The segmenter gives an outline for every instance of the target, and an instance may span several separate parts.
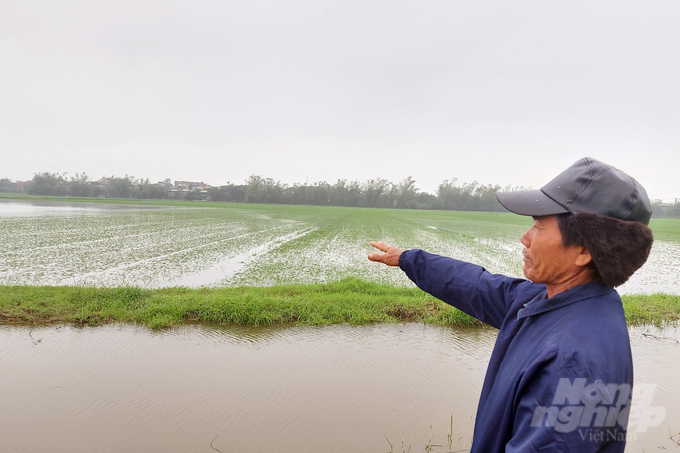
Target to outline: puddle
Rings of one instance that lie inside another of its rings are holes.
[[[307,235],[316,229],[314,227],[301,232],[297,232],[275,238],[276,239],[255,247],[245,252],[222,261],[212,266],[197,273],[189,274],[183,276],[179,279],[171,282],[159,282],[156,286],[163,287],[171,286],[194,287],[199,287],[219,284],[220,281],[228,281],[235,275],[241,271],[259,257],[289,242]]]

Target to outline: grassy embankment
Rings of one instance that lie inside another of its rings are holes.
[[[188,322],[264,325],[280,324],[315,325],[346,323],[357,325],[378,322],[419,322],[447,326],[469,326],[482,324],[463,313],[450,307],[417,289],[391,287],[349,278],[338,282],[326,284],[296,285],[263,288],[255,287],[204,289],[169,288],[152,290],[136,288],[52,287],[38,287],[24,286],[0,287],[0,323],[31,325],[70,323],[78,325],[97,325],[107,323],[137,323],[153,328],[161,328]],[[680,296],[655,295],[651,296],[624,296],[624,306],[629,323],[634,325],[676,323],[680,318]]]

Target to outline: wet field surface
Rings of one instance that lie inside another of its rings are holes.
[[[31,328],[0,326],[0,452],[110,452],[133,451],[158,452],[325,452],[390,452],[389,442],[401,453],[402,438],[411,451],[424,451],[428,442],[436,446],[433,451],[448,452],[447,434],[453,414],[453,451],[469,450],[477,401],[496,334],[494,329],[454,329],[410,324],[402,325],[345,326],[285,328],[187,326],[158,333],[128,325],[77,329],[69,327]],[[643,432],[635,432],[628,444],[627,452],[655,451],[659,448],[675,449],[668,435],[680,431],[680,345],[674,340],[680,336],[677,328],[659,330],[638,328],[630,331],[635,365],[636,385],[655,386],[650,404],[666,411],[662,421]]]
[[[365,256],[373,251],[368,242],[383,240],[404,248],[418,248],[482,265],[491,272],[522,277],[520,236],[526,229],[527,218],[503,213],[459,213],[439,211],[393,210],[293,206],[226,205],[222,208],[170,208],[142,205],[111,205],[91,203],[24,203],[1,201],[0,210],[0,285],[74,285],[168,287],[219,287],[245,285],[266,286],[282,284],[322,283],[352,276],[376,282],[397,285],[412,285],[403,273],[369,262]],[[619,291],[623,293],[644,293],[663,292],[680,295],[680,242],[657,240],[647,263]]]

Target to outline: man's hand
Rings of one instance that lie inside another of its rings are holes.
[[[378,253],[373,253],[368,255],[368,259],[372,261],[379,262],[383,263],[390,266],[399,266],[399,258],[403,250],[393,246],[389,245],[382,241],[374,241],[369,244],[385,253],[384,254]]]

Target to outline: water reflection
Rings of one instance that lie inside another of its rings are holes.
[[[354,327],[345,326],[290,328],[187,326],[159,333],[128,326],[77,329],[68,327],[34,329],[0,326],[0,399],[3,403],[0,412],[0,452],[180,451],[205,452],[263,451],[292,452],[389,452],[386,435],[400,452],[402,436],[413,451],[422,451],[432,434],[433,443],[445,445],[450,416],[454,415],[454,450],[469,448],[476,405],[496,331],[491,329],[449,329],[410,324]],[[654,330],[634,328],[631,332],[637,382],[657,383],[658,390],[653,403],[667,408],[665,422],[638,435],[626,451],[649,451],[665,445],[669,449],[668,430],[680,430],[680,401],[677,393],[678,343],[661,337],[678,338],[676,329]]]
[[[98,202],[71,202],[57,201],[55,197],[55,201],[35,201],[33,200],[24,202],[12,200],[13,201],[0,200],[0,217],[52,216],[59,215],[96,214],[109,211],[117,211],[147,209],[168,209],[173,207],[147,205],[142,203],[141,201],[137,204],[110,204]]]

